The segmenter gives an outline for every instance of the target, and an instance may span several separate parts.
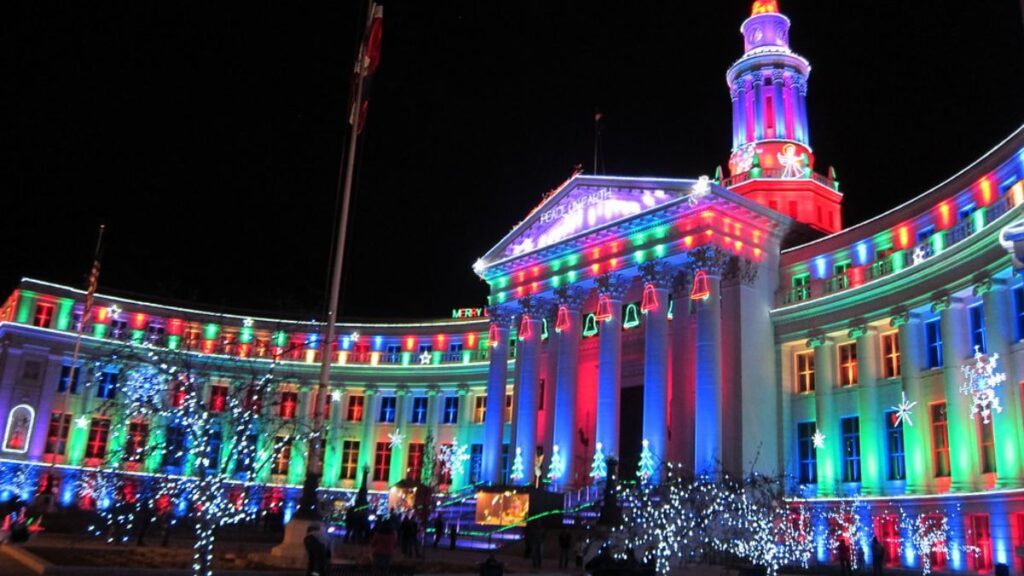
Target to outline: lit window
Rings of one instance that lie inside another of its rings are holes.
[[[340,478],[343,480],[355,480],[357,472],[360,442],[355,440],[344,440],[343,445],[341,468],[341,474]]]
[[[888,379],[897,378],[901,376],[901,357],[899,345],[899,332],[891,332],[881,335],[883,359],[883,376]]]
[[[49,328],[53,319],[54,309],[54,305],[44,303],[40,303],[36,305],[33,323],[34,326],[44,328]]]
[[[295,391],[283,391],[281,394],[281,398],[279,410],[279,416],[284,419],[291,419],[295,418],[297,412],[298,398],[298,393]]]
[[[184,461],[186,436],[184,426],[177,424],[171,424],[166,427],[162,464],[163,462],[163,466],[174,467],[180,467]]]
[[[861,465],[859,435],[859,417],[846,417],[840,419],[842,438],[843,482],[860,482],[861,478]]]
[[[125,442],[124,455],[130,461],[136,461],[144,457],[149,431],[147,422],[135,421],[129,423],[128,433]]]
[[[844,387],[856,385],[858,381],[858,372],[856,343],[855,342],[838,345],[839,365],[839,384]]]
[[[511,423],[513,414],[513,394],[506,394],[505,399],[505,407],[504,420],[506,424]]]
[[[215,385],[210,388],[209,412],[219,413],[224,412],[227,408],[228,387],[225,385]]]
[[[458,396],[446,396],[444,400],[443,420],[442,421],[443,424],[457,424],[458,420],[459,398]]]
[[[423,465],[425,449],[424,443],[410,443],[408,447],[407,472],[406,479],[413,481],[420,481],[423,469]]]
[[[71,381],[70,394],[78,394],[78,385],[80,380],[81,368],[74,369],[74,374],[72,379],[72,366],[62,366],[58,387],[58,393],[65,393],[68,388],[69,380]]]
[[[418,396],[413,398],[413,403],[410,424],[425,424],[427,419],[428,405],[428,397],[424,396]]]
[[[798,424],[798,454],[799,464],[798,468],[799,474],[799,483],[807,485],[816,483],[816,450],[814,446],[813,438],[816,431],[816,422],[802,422]]]
[[[969,555],[972,559],[973,569],[978,572],[983,572],[991,570],[993,566],[992,553],[992,541],[991,537],[989,516],[986,514],[973,514],[969,516],[971,530],[969,534],[969,540],[971,545],[977,548],[977,554]]]
[[[934,477],[950,477],[950,457],[947,420],[946,403],[937,403],[930,406],[930,411],[932,434]]]
[[[378,418],[378,422],[385,423],[394,423],[395,421],[397,401],[397,397],[393,396],[383,396],[381,399]]]
[[[97,384],[97,398],[111,400],[116,396],[116,392],[118,377],[118,372],[104,371],[99,374],[99,380]]]
[[[940,319],[932,319],[924,323],[927,363],[926,368],[930,369],[942,367],[943,363],[942,340]]]
[[[903,429],[903,424],[902,420],[897,422],[897,411],[887,411],[885,415],[886,435],[888,459],[888,480],[906,480],[905,451]]]
[[[390,442],[387,441],[377,442],[375,453],[373,471],[373,481],[388,481],[390,472],[391,450]]]
[[[365,397],[360,395],[354,395],[349,397],[349,401],[347,409],[347,421],[352,422],[361,422],[363,418],[363,413]]]
[[[473,423],[480,424],[484,422],[486,415],[486,396],[476,396],[474,399]]]
[[[482,444],[472,444],[470,448],[469,471],[469,482],[472,484],[476,484],[482,481],[482,468],[483,446]]]
[[[275,446],[277,449],[272,462],[271,470],[271,474],[276,475],[288,474],[289,465],[291,454],[291,439],[283,436],[277,436]]]
[[[219,465],[221,461],[222,444],[222,432],[218,429],[214,429],[210,434],[206,442],[206,452],[205,452],[207,468],[210,470],[219,470]]]
[[[797,392],[803,394],[815,391],[815,370],[814,351],[799,352],[795,354]]]
[[[982,353],[986,353],[986,330],[984,312],[984,307],[982,302],[971,306],[968,310],[969,314],[969,326],[972,350],[977,349]]]
[[[106,455],[107,445],[110,429],[110,419],[106,418],[92,418],[87,440],[85,457],[89,459],[103,459]]]
[[[45,449],[45,453],[49,455],[64,455],[66,449],[72,418],[72,414],[57,412],[52,412],[50,421]]]
[[[982,419],[978,419],[979,452],[981,468],[982,473],[996,473],[996,456],[994,442],[993,427],[992,420],[985,424]]]
[[[1018,286],[1013,290],[1014,298],[1014,302],[1016,325],[1016,337],[1017,341],[1024,340],[1024,286]]]

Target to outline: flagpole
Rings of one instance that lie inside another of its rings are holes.
[[[69,414],[71,391],[78,373],[78,361],[82,338],[88,318],[91,314],[92,303],[98,284],[100,259],[102,250],[102,242],[105,229],[105,225],[101,224],[99,228],[89,280],[82,316],[76,328],[76,336],[68,379],[64,392],[62,418]],[[66,457],[72,428],[76,425],[74,421],[69,422],[68,437],[65,441],[64,451]],[[50,455],[50,464],[51,468],[55,467],[57,454],[54,450]]]
[[[362,48],[358,55],[353,111],[346,159],[339,179],[342,187],[342,200],[332,270],[328,307],[322,339],[320,369],[313,414],[313,426],[314,438],[311,443],[302,498],[300,505],[302,513],[316,513],[316,490],[322,469],[322,458],[326,439],[322,437],[322,411],[329,383],[331,362],[333,355],[332,344],[335,337],[335,325],[337,318],[351,197],[354,179],[354,171],[358,138],[361,128],[363,91],[365,75]],[[367,0],[367,26],[364,39],[374,18],[374,0]]]

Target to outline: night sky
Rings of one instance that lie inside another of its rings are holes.
[[[0,211],[0,291],[7,292],[24,276],[83,286],[98,223],[109,226],[101,282],[104,291],[310,320],[322,312],[352,60],[362,25],[363,0],[339,2],[239,2],[24,3],[6,14],[0,44],[3,202]],[[604,114],[604,157],[609,174],[694,178],[728,162],[732,118],[724,71],[743,53],[739,27],[749,12],[751,1],[575,1],[391,0],[385,4],[382,64],[373,85],[368,124],[363,136],[343,295],[343,316],[386,318],[444,317],[455,307],[480,306],[487,291],[470,267],[578,164],[591,165],[595,106]],[[834,164],[842,183],[847,223],[862,221],[942,182],[998,143],[1024,121],[1024,31],[1019,0],[780,0],[782,10],[792,19],[792,48],[812,61],[808,110],[819,172]]]

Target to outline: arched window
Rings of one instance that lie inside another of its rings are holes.
[[[21,404],[14,407],[9,413],[5,429],[3,448],[4,452],[27,453],[35,418],[35,410],[27,404]]]

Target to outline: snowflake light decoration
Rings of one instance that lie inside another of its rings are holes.
[[[89,418],[84,415],[80,415],[75,421],[76,427],[80,429],[84,429],[88,426],[89,422]]]
[[[349,337],[352,342],[355,343],[359,342],[360,337],[360,333],[357,331],[355,331],[351,333]]]
[[[336,389],[330,392],[332,401],[339,402],[341,401],[342,397],[342,391],[337,389]]]
[[[688,201],[691,206],[695,206],[704,198],[710,194],[710,180],[708,176],[700,176],[697,182],[693,185]]]
[[[458,440],[454,439],[451,445],[443,445],[438,456],[438,461],[442,466],[442,470],[446,470],[453,476],[460,475],[464,469],[464,463],[469,459],[468,446],[463,445],[459,445]]]
[[[419,355],[419,361],[421,365],[430,365],[432,357],[430,352],[425,351]]]
[[[254,324],[254,320],[251,318],[247,318],[243,320],[243,327],[247,328],[251,328]]]
[[[400,447],[403,442],[406,436],[401,432],[399,428],[397,428],[388,434],[389,439],[390,441],[389,445],[392,449]]]
[[[603,443],[597,441],[589,475],[592,478],[596,480],[604,480],[607,476],[607,468],[606,457],[603,451]]]
[[[972,397],[971,419],[980,414],[985,424],[990,423],[993,413],[999,413],[1003,409],[995,392],[995,388],[1007,380],[1006,373],[999,373],[995,371],[999,355],[995,354],[987,356],[981,353],[979,347],[975,346],[974,364],[961,366],[965,380],[960,389],[962,394]]]
[[[901,392],[902,396],[901,402],[898,405],[890,407],[896,412],[894,427],[903,424],[912,427],[913,425],[911,417],[913,407],[917,404],[916,400],[912,402],[908,400],[905,392]]]
[[[826,436],[820,430],[816,430],[812,438],[813,446],[819,449],[824,448]]]

